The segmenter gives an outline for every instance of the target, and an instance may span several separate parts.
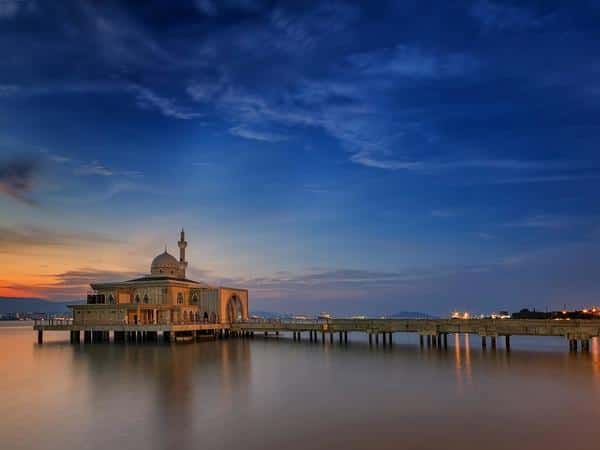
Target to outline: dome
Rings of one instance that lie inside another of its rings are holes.
[[[180,265],[176,258],[167,252],[166,251],[161,254],[155,257],[152,262],[151,267],[151,275],[174,276],[178,276],[180,271]]]

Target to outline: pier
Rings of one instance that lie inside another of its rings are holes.
[[[102,342],[155,342],[160,341],[173,342],[203,338],[251,337],[257,334],[279,336],[281,332],[291,334],[293,341],[309,340],[313,342],[348,343],[350,333],[363,333],[368,336],[368,342],[372,345],[392,345],[392,334],[403,333],[419,334],[419,345],[434,348],[448,348],[448,334],[468,334],[480,336],[481,348],[496,350],[498,342],[503,342],[505,350],[511,351],[511,336],[545,336],[564,337],[571,352],[589,352],[591,339],[600,336],[600,320],[543,320],[521,319],[472,319],[466,320],[446,319],[331,319],[314,321],[282,320],[258,320],[228,323],[214,323],[180,322],[164,324],[130,324],[98,323],[75,324],[70,320],[39,320],[34,323],[34,329],[38,334],[38,342],[43,343],[43,331],[65,331],[70,333],[71,343],[81,342],[82,336],[85,343]]]

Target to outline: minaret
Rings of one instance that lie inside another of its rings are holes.
[[[180,259],[179,257],[180,270],[182,278],[185,278],[185,274],[188,263],[185,259],[185,250],[187,246],[187,241],[185,241],[185,233],[183,228],[182,227],[180,235],[180,239],[178,242],[178,246],[180,250]]]

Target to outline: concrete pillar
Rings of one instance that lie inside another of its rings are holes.
[[[38,344],[43,344],[43,330],[39,329],[41,330],[38,330],[37,339]]]

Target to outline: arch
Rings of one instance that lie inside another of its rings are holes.
[[[135,298],[135,303],[140,303],[140,299],[139,295],[136,295]]]
[[[177,304],[183,304],[184,302],[183,294],[180,291],[177,295]]]
[[[209,321],[209,317],[208,312],[205,311],[203,315],[203,320],[204,322],[208,322]]]
[[[232,295],[229,299],[227,303],[227,318],[229,323],[239,322],[243,320],[243,308],[242,303],[240,299],[237,295]]]
[[[192,296],[192,303],[197,304],[198,302],[198,296],[195,292]]]
[[[144,297],[143,301],[146,305],[147,304],[149,303],[149,299],[148,295],[144,295]]]

